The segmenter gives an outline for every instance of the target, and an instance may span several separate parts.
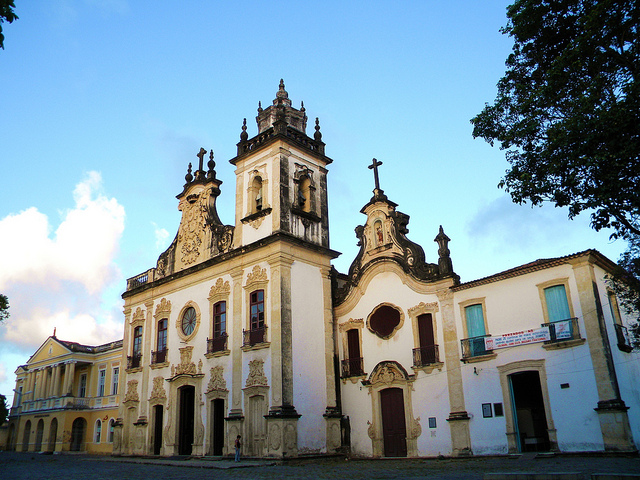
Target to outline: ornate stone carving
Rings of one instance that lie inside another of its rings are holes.
[[[179,365],[172,365],[172,376],[175,376],[183,374],[188,374],[193,375],[197,374],[196,366],[194,362],[192,362],[192,356],[193,346],[187,346],[179,349],[181,361]],[[201,370],[201,363],[200,368]]]
[[[181,260],[185,265],[189,265],[195,262],[201,254],[200,249],[203,243],[204,231],[207,224],[207,207],[209,200],[210,190],[207,189],[195,194],[188,195],[179,205],[179,210],[183,210],[182,219],[179,229],[177,239],[180,246]]]
[[[158,317],[163,314],[169,315],[171,311],[171,302],[166,299],[167,298],[162,298],[158,304],[157,304],[154,317]]]
[[[264,360],[253,360],[249,362],[249,374],[246,381],[246,387],[259,386],[268,386],[268,381],[265,375],[264,370]]]
[[[437,302],[433,302],[427,303],[421,302],[415,306],[408,309],[409,316],[416,316],[423,313],[430,312],[439,312],[439,306]]]
[[[391,384],[397,380],[407,380],[407,376],[397,367],[395,363],[389,362],[390,363],[383,364],[376,368],[371,377],[370,382],[373,385],[380,383],[387,385]]]
[[[420,436],[422,432],[422,428],[420,422],[420,417],[416,417],[418,418],[412,420],[411,430],[411,434],[412,438],[417,438]]]
[[[137,391],[138,381],[136,380],[129,380],[127,383],[127,390],[124,398],[124,402],[133,401],[133,402],[137,402],[139,401],[139,397]]]
[[[218,278],[215,284],[211,287],[208,298],[211,299],[215,297],[219,297],[228,296],[231,290],[230,285],[228,281],[224,282],[222,278]]]
[[[281,445],[281,441],[280,426],[274,422],[269,425],[269,445],[270,449],[275,451],[279,449]]]
[[[252,272],[248,274],[246,284],[249,285],[253,283],[261,282],[265,282],[268,280],[267,275],[266,269],[261,268],[259,265],[253,266]]]
[[[249,225],[255,229],[257,230],[261,225],[266,217],[265,216],[261,216],[259,217],[254,219],[249,222]]]
[[[364,321],[362,318],[358,319],[355,319],[349,318],[349,320],[341,324],[339,324],[339,329],[342,333],[343,332],[350,330],[354,328],[362,328],[364,325]]]
[[[291,423],[287,423],[284,427],[284,443],[286,448],[290,451],[295,450],[297,443],[297,435],[296,428]]]
[[[370,439],[374,440],[375,438],[375,429],[374,424],[369,421],[367,421],[368,428],[367,429],[367,433]]]
[[[145,319],[145,312],[139,307],[137,307],[132,317],[131,323],[134,323],[138,321],[144,321]]]
[[[223,367],[221,366],[211,367],[210,371],[211,377],[207,386],[206,394],[213,391],[217,391],[228,392],[226,382],[223,375]]]
[[[202,369],[203,363],[201,358],[198,363],[198,374],[201,375],[202,373]]]
[[[153,378],[153,385],[152,390],[150,396],[150,400],[156,399],[161,400],[166,399],[166,393],[164,387],[164,379],[161,375]]]

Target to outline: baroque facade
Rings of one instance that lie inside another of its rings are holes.
[[[338,255],[329,245],[327,174],[331,159],[326,156],[318,119],[308,137],[306,108],[293,108],[282,81],[272,105],[257,110],[257,134],[250,139],[245,119],[234,159],[235,175],[235,225],[222,224],[215,203],[221,191],[212,152],[200,149],[196,168],[189,164],[183,189],[177,197],[182,217],[175,239],[152,268],[128,280],[123,298],[125,323],[120,362],[122,391],[112,440],[115,455],[231,455],[235,436],[242,435],[244,456],[279,457],[340,452],[367,457],[459,456],[544,451],[636,451],[640,440],[640,357],[630,348],[626,330],[631,319],[620,310],[605,278],[616,266],[595,250],[534,262],[463,284],[455,272],[444,228],[434,228],[434,261],[428,262],[423,248],[408,238],[408,218],[381,190],[378,169],[383,164],[373,159],[374,194],[361,211],[367,220],[355,230],[360,250],[346,273],[338,273],[330,263]]]
[[[7,449],[25,452],[54,452],[81,451],[100,454],[111,454],[118,411],[120,403],[119,386],[121,372],[122,340],[98,346],[89,346],[58,339],[54,333],[39,348],[26,363],[17,369],[14,400],[9,412]]]

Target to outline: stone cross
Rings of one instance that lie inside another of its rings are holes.
[[[199,159],[199,169],[197,170],[202,171],[203,169],[203,158],[206,153],[207,153],[205,149],[201,147],[201,148],[197,156]]]
[[[378,166],[382,165],[382,162],[378,161],[376,160],[378,159],[373,158],[372,163],[373,164],[368,166],[369,169],[373,169],[374,171],[375,188],[376,190],[380,190],[379,181],[378,170]]]

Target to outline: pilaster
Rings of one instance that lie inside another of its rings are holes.
[[[451,430],[452,452],[453,456],[466,456],[472,454],[469,426],[469,417],[466,411],[463,385],[458,346],[458,339],[453,306],[453,292],[448,288],[436,291],[440,304],[440,310],[442,318],[442,323],[444,342],[445,364],[446,368],[450,407],[450,413],[447,419]]]
[[[598,404],[594,409],[598,414],[605,450],[610,451],[635,451],[625,402],[621,399],[609,343],[593,265],[587,256],[572,265],[578,289],[578,296],[585,326],[585,332],[592,362],[598,395]]]
[[[243,414],[242,401],[242,352],[241,348],[243,340],[243,304],[243,272],[241,268],[237,268],[231,272],[232,282],[232,293],[233,303],[231,328],[232,332],[231,340],[234,344],[230,346],[232,362],[232,389],[231,402],[229,416],[241,418]],[[237,432],[229,428],[229,435],[236,433],[241,435],[241,427]],[[237,437],[233,436],[234,441]]]

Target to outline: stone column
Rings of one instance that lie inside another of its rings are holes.
[[[52,396],[56,398],[60,396],[60,390],[61,392],[60,386],[61,368],[61,364],[56,364],[54,367],[53,381]]]
[[[69,371],[66,383],[66,389],[65,393],[66,395],[75,396],[73,392],[73,387],[75,372],[75,361],[71,361],[67,366]]]
[[[274,258],[268,260],[271,272],[270,289],[271,307],[269,311],[270,317],[269,323],[271,331],[271,406],[267,419],[268,439],[268,456],[297,456],[297,421],[300,416],[293,405],[293,369],[292,336],[291,289],[291,267],[293,259],[285,257],[280,253]]]
[[[327,408],[324,415],[326,422],[326,445],[327,453],[335,453],[341,446],[341,430],[340,426],[341,414],[337,405],[336,383],[334,363],[334,355],[336,351],[334,322],[333,315],[331,281],[331,265],[321,268],[323,292],[323,310],[324,332],[325,363],[326,401]]]
[[[592,259],[584,256],[573,263],[573,269],[578,289],[578,295],[585,327],[585,332],[592,362],[599,400],[595,410],[598,414],[605,448],[606,451],[634,451],[635,447],[632,438],[627,412],[628,408],[621,398],[601,304]]]
[[[143,369],[141,379],[141,397],[139,416],[138,421],[146,421],[148,417],[147,411],[148,407],[149,390],[151,355],[151,351],[153,347],[154,340],[153,315],[154,302],[153,300],[145,302],[146,314],[145,324],[143,328],[143,332],[144,344],[141,365]]]
[[[232,383],[231,402],[229,414],[230,417],[242,417],[243,413],[242,402],[242,352],[241,347],[243,343],[243,308],[244,304],[243,297],[243,271],[240,267],[231,271],[232,283],[232,316],[230,328],[231,330],[231,341],[234,343],[228,347],[231,351],[232,363]],[[242,431],[240,426],[238,431]]]
[[[458,346],[459,341],[455,321],[453,299],[453,292],[447,287],[436,292],[439,299],[443,330],[445,360],[450,407],[450,413],[447,419],[451,431],[452,455],[457,456],[472,455],[469,427],[469,417],[465,406],[464,393]]]
[[[36,372],[32,370],[28,373],[28,377],[26,391],[29,392],[29,400],[32,401],[35,399],[35,392],[33,391],[36,377]]]
[[[47,384],[47,388],[46,397],[49,398],[53,396],[54,378],[54,368],[54,366],[47,367],[46,372]]]

